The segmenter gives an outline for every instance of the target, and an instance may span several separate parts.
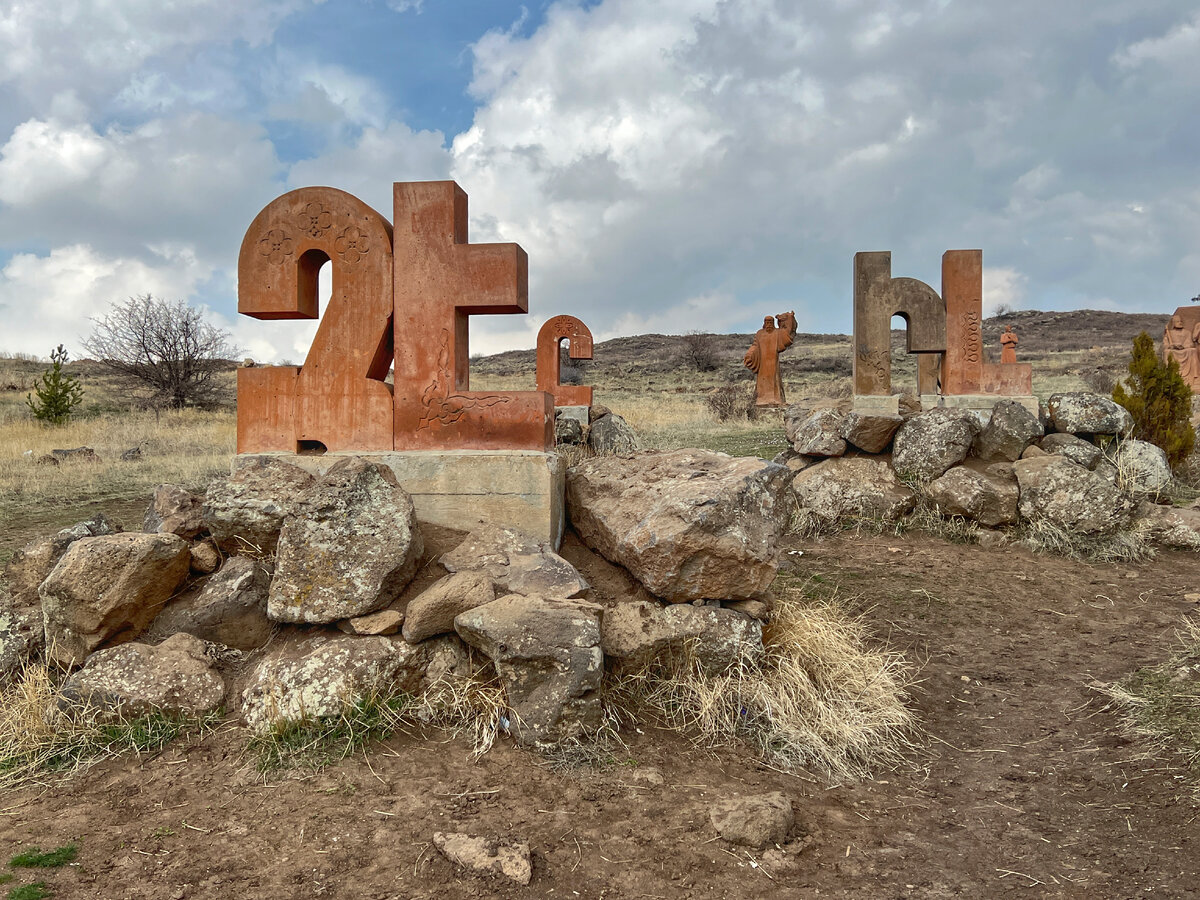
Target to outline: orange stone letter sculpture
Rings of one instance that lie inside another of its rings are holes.
[[[239,259],[239,312],[261,319],[318,318],[317,281],[321,265],[331,261],[334,290],[304,366],[249,368],[238,371],[238,453],[307,449],[380,451],[403,450],[547,450],[553,446],[553,398],[545,392],[470,392],[468,381],[468,315],[527,312],[527,256],[517,244],[467,244],[467,196],[453,181],[394,184],[394,231],[380,214],[345,192],[325,187],[302,188],[277,198],[257,216],[244,238]],[[384,381],[394,362],[394,388]]]
[[[547,320],[539,331],[537,339],[536,382],[537,389],[553,395],[555,406],[591,406],[593,401],[593,390],[591,386],[575,385],[561,385],[560,380],[561,351],[560,346],[563,340],[569,340],[569,355],[571,359],[593,359],[593,337],[586,325],[576,317],[568,315],[559,315]]]

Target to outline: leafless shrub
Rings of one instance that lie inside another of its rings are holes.
[[[145,294],[114,305],[108,315],[95,319],[93,333],[82,343],[85,349],[112,372],[126,377],[151,391],[154,404],[163,407],[181,408],[187,405],[213,405],[223,400],[223,386],[217,376],[223,361],[238,357],[242,351],[231,342],[230,334],[205,320],[200,310],[188,306],[182,301],[171,302]]]
[[[680,358],[683,363],[700,372],[707,372],[717,370],[719,363],[716,335],[696,332],[690,332],[682,336],[682,348],[680,354]]]
[[[1093,369],[1086,370],[1081,373],[1081,378],[1089,388],[1097,393],[1105,395],[1111,395],[1118,379],[1114,373],[1106,369],[1097,367]]]
[[[744,384],[727,384],[716,388],[706,396],[705,401],[708,408],[719,421],[724,422],[732,420],[751,419],[757,417],[757,410],[754,405],[754,393],[753,388],[748,389]]]

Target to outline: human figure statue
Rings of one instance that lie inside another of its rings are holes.
[[[1185,381],[1194,389],[1200,386],[1200,333],[1200,324],[1191,330],[1187,329],[1180,315],[1173,315],[1164,331],[1162,351],[1164,362],[1168,362],[1172,357],[1178,361],[1180,372]]]
[[[1018,343],[1018,338],[1011,325],[1007,325],[1000,338],[1001,348],[1001,364],[1014,364],[1017,362],[1016,353],[1016,347]]]
[[[756,334],[753,343],[744,356],[744,365],[757,375],[755,406],[765,407],[785,405],[784,389],[777,356],[791,346],[797,327],[794,310],[774,317],[765,316],[763,326]]]

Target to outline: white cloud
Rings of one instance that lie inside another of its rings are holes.
[[[1019,309],[1024,308],[1027,291],[1028,278],[1012,267],[984,268],[983,275],[983,304],[985,316],[993,315],[998,308]]]

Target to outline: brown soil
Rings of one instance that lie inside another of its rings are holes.
[[[503,744],[474,762],[464,742],[437,732],[400,736],[321,773],[264,783],[243,755],[244,734],[231,726],[195,744],[175,744],[157,756],[111,760],[69,781],[16,792],[0,800],[0,853],[79,842],[77,866],[19,876],[19,882],[45,878],[61,898],[408,898],[505,897],[663,898],[784,897],[1200,896],[1199,810],[1187,784],[1162,761],[1139,761],[1094,686],[1164,657],[1174,644],[1174,631],[1193,608],[1182,596],[1200,582],[1200,556],[1168,553],[1141,565],[1089,565],[1018,550],[988,550],[927,537],[847,536],[793,545],[788,574],[813,578],[812,587],[854,597],[878,634],[922,664],[913,700],[926,736],[906,766],[858,783],[831,786],[816,774],[784,775],[733,747],[707,753],[680,736],[645,728],[609,770],[555,774],[536,757]],[[781,850],[752,854],[720,841],[708,821],[708,805],[717,798],[776,790],[791,796],[798,818],[792,841]],[[431,847],[431,835],[440,829],[528,840],[534,859],[534,881],[525,888],[458,872]]]

